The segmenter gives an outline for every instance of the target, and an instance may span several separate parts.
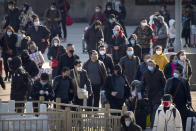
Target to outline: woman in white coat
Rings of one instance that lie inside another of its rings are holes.
[[[163,96],[162,103],[157,110],[156,113],[153,129],[153,131],[183,131],[181,117],[179,112],[172,103],[172,96],[168,94],[166,94]]]

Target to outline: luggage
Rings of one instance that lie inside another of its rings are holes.
[[[196,131],[196,117],[189,117],[187,118],[186,127],[186,131]]]
[[[192,47],[196,47],[196,25],[192,25],[191,34],[191,45]]]

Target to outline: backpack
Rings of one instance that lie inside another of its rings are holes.
[[[172,111],[174,118],[175,120],[176,116],[176,108],[173,108]],[[158,110],[158,117],[159,115],[161,110]]]

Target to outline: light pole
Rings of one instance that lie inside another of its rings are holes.
[[[176,28],[176,35],[175,44],[174,48],[175,46],[175,51],[178,51],[182,49],[182,42],[181,38],[182,26],[182,0],[175,0],[175,14]]]

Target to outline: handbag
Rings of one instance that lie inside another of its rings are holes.
[[[68,11],[66,7],[66,2],[64,0],[64,6],[66,13],[66,17],[65,24],[68,26],[72,25],[74,23],[73,19],[69,16]]]
[[[58,63],[58,58],[60,46],[57,51],[56,58],[52,59],[51,64],[52,69],[53,68],[57,68],[59,61]]]
[[[77,95],[79,99],[88,99],[88,91],[85,89],[79,87],[77,79],[76,74],[73,68],[73,72],[76,84],[77,88]]]

